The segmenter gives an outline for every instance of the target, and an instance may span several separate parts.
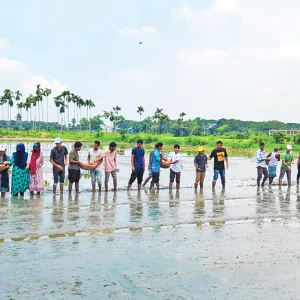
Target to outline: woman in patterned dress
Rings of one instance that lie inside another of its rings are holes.
[[[0,170],[0,191],[2,199],[4,196],[5,198],[5,193],[8,192],[9,192],[9,175],[8,173],[9,165],[4,163],[9,161],[9,157],[6,154],[6,149],[5,145],[1,144],[0,147],[0,165],[1,163]]]
[[[13,165],[12,172],[12,185],[11,192],[13,196],[18,196],[19,193],[22,198],[24,196],[24,192],[28,189],[29,185],[29,173],[27,169],[26,168],[27,164],[28,154],[25,150],[25,146],[23,143],[19,143],[16,148],[16,152],[14,152],[12,157],[10,161],[10,165]]]
[[[38,142],[33,145],[33,149],[30,154],[29,152],[27,163],[27,168],[29,168],[30,172],[30,181],[29,190],[32,196],[36,191],[39,196],[40,192],[44,190],[44,185],[43,170],[44,158],[40,148],[40,143]]]

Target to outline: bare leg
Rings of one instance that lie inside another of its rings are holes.
[[[160,188],[160,187],[159,183],[156,184],[158,191]]]
[[[117,191],[117,182],[115,182],[114,185],[114,191]]]
[[[271,185],[274,179],[274,177],[269,177],[269,185]]]
[[[180,189],[180,183],[176,183],[176,188],[177,190]]]
[[[199,184],[195,182],[194,184],[194,188],[197,189],[198,185]]]
[[[148,177],[147,177],[143,184],[143,187],[147,184],[152,177],[150,176]]]
[[[138,184],[138,190],[139,192],[141,188],[141,184]]]
[[[95,184],[92,184],[92,191],[94,194],[96,190],[95,189]]]
[[[173,182],[170,182],[169,185],[169,189],[172,189],[173,187]]]
[[[131,186],[131,184],[128,184],[127,189],[128,190],[130,190]]]
[[[64,183],[60,184],[60,193],[63,193],[64,189],[64,184],[62,184]]]
[[[291,180],[288,180],[288,186],[291,187]]]
[[[279,186],[283,185],[282,184],[282,179],[280,177],[279,182]]]
[[[79,182],[75,183],[75,190],[78,195],[79,191]]]
[[[34,192],[32,191],[31,190],[30,195],[34,195]]]
[[[55,184],[53,184],[53,194],[56,194],[56,189],[57,185]]]
[[[37,191],[37,195],[40,195],[42,193],[38,192]]]
[[[108,184],[105,184],[105,190],[107,193],[108,189]]]
[[[98,184],[99,192],[101,192],[102,188],[102,184]]]
[[[1,198],[4,198],[5,196],[5,192],[1,192]]]
[[[73,192],[72,191],[72,185],[74,184],[69,182],[69,193]]]

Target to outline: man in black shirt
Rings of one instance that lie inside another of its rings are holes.
[[[210,159],[214,158],[214,175],[212,184],[212,188],[214,189],[219,175],[220,175],[223,189],[225,189],[225,167],[224,160],[226,164],[226,169],[228,169],[228,157],[227,152],[225,148],[223,148],[222,143],[221,141],[217,141],[216,146],[217,147],[213,150],[207,160],[212,160]]]

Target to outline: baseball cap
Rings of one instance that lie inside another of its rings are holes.
[[[55,144],[60,143],[62,142],[61,138],[57,137],[54,142]]]
[[[292,146],[291,145],[287,145],[286,148],[288,150],[292,150]]]
[[[4,144],[0,144],[0,151],[4,151],[3,152],[6,150],[6,146]]]
[[[204,147],[200,146],[198,149],[198,151],[204,151]]]
[[[40,143],[38,142],[36,143],[34,143],[33,148],[40,148]]]

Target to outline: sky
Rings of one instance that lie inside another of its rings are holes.
[[[185,112],[188,118],[200,117],[210,119],[230,118],[259,121],[276,120],[287,122],[300,122],[299,106],[300,84],[300,1],[296,0],[145,0],[86,0],[24,0],[20,1],[2,1],[0,13],[0,91],[6,89],[19,90],[26,96],[35,91],[35,84],[41,84],[43,88],[51,88],[53,97],[66,89],[86,99],[92,99],[96,104],[93,115],[100,114],[116,105],[121,106],[124,118],[139,120],[136,106],[143,106],[146,110],[144,116],[153,115],[156,108],[160,108],[173,119],[178,117],[181,112]],[[57,116],[54,112],[49,119],[55,121]]]

